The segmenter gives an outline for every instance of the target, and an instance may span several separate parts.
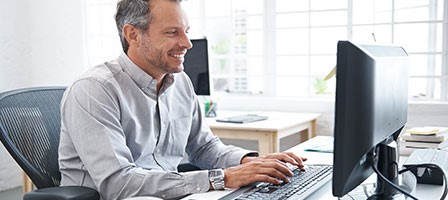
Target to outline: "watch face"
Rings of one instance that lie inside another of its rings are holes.
[[[224,189],[224,173],[222,169],[215,169],[213,170],[209,170],[209,179],[212,186],[214,190],[220,190]]]
[[[221,170],[213,170],[214,174],[214,176],[222,176],[222,174]]]

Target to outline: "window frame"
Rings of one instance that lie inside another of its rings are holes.
[[[276,95],[277,87],[277,80],[282,78],[282,76],[276,76],[276,67],[271,67],[277,65],[276,36],[276,31],[289,28],[276,28],[276,22],[277,14],[285,12],[276,12],[276,0],[263,0],[262,29],[246,29],[260,31],[263,33],[262,45],[263,49],[262,54],[263,69],[264,73],[260,77],[264,79],[262,87],[263,94],[255,92],[231,93],[212,91],[212,95],[224,96],[228,95],[241,96],[250,96],[274,98],[278,97],[279,99],[292,98],[331,99],[333,95],[321,96],[316,96],[312,95],[312,73],[307,74],[309,85],[307,93],[304,97],[285,97]],[[347,25],[324,25],[316,26],[311,24],[311,17],[308,18],[308,26],[302,27],[309,32],[314,28],[343,27],[347,28],[347,39],[352,39],[353,28],[358,26],[391,25],[392,32],[391,39],[394,42],[394,31],[395,25],[419,23],[431,23],[442,24],[442,48],[441,52],[410,52],[411,55],[441,55],[441,75],[413,75],[409,76],[409,80],[414,79],[425,79],[429,82],[440,79],[440,99],[425,99],[419,100],[410,98],[410,100],[427,101],[435,101],[448,102],[448,3],[444,2],[443,7],[443,20],[414,21],[398,22],[394,21],[395,12],[392,8],[391,23],[376,23],[354,24],[353,19],[353,2],[356,0],[347,0],[347,8],[343,8],[320,10],[311,10],[311,1],[309,0],[309,8],[305,11],[295,11],[289,13],[305,13],[333,11],[339,11],[343,10],[347,12]],[[111,55],[95,55],[95,50],[92,51],[92,42],[99,36],[104,37],[103,32],[96,33],[86,30],[85,34],[87,50],[86,53],[88,67],[96,64],[99,60],[109,58]],[[196,3],[199,7],[198,20],[200,25],[197,29],[205,35],[207,29],[206,24],[207,18],[205,8],[206,0],[197,0]],[[116,4],[116,0],[99,0],[95,3],[84,0],[86,8],[86,29],[89,29],[89,10],[88,6],[92,4]],[[312,56],[328,56],[331,54],[312,54],[310,44],[306,56],[309,64]],[[221,75],[215,76],[211,70],[211,80],[221,77],[226,78],[230,78],[236,74]],[[117,39],[118,35],[114,31],[108,39]],[[434,91],[435,84],[428,84],[429,90]],[[430,43],[435,43],[436,37],[432,37]],[[247,75],[242,75],[242,77],[250,78],[253,76]],[[119,53],[116,51],[110,54],[115,56]],[[437,0],[430,0],[428,2],[437,3]],[[308,34],[308,40],[311,41],[311,34]],[[258,15],[248,14],[246,16],[260,16]],[[113,24],[113,16],[110,16],[111,20]],[[117,47],[121,52],[121,45]],[[230,54],[229,57],[233,57],[236,55]],[[393,9],[394,1],[391,1]],[[311,71],[309,65],[307,70]],[[116,40],[114,44],[119,44]],[[104,23],[102,19],[99,20]]]

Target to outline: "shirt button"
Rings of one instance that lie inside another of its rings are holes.
[[[196,189],[198,192],[202,189],[199,187],[199,184]]]
[[[157,149],[156,152],[159,153],[160,153],[160,149]]]

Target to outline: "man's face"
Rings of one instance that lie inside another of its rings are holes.
[[[163,0],[154,0],[151,6],[152,14],[152,18],[148,29],[142,33],[142,38],[141,43],[139,46],[139,51],[147,62],[145,65],[160,74],[181,72],[183,68],[184,55],[192,46],[187,34],[189,27],[186,15],[181,8],[179,4]]]

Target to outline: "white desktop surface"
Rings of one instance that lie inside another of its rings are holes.
[[[258,150],[261,155],[263,155],[280,151],[280,140],[288,136],[299,134],[301,139],[308,139],[314,137],[316,132],[317,120],[320,114],[316,113],[304,113],[282,112],[260,112],[238,111],[219,111],[217,117],[213,118],[207,118],[207,122],[213,133],[215,135],[222,139],[245,140],[253,140],[258,142]],[[217,122],[216,119],[239,116],[240,115],[245,115],[248,114],[255,114],[269,117],[265,120],[248,123],[233,123]],[[296,140],[296,144],[300,143],[300,140]]]
[[[328,139],[328,136],[317,136],[292,148],[286,151],[293,152],[301,156],[309,158],[304,164],[333,164],[333,153],[328,153],[314,152],[304,151],[304,149],[319,142],[320,140],[324,139]],[[414,196],[420,199],[428,200],[431,199],[440,199],[443,192],[443,186],[422,184],[417,184],[416,190],[413,193]],[[209,200],[218,199],[233,191],[233,190],[226,189],[225,191],[213,191],[204,193],[192,194],[182,199],[184,200]],[[326,199],[324,200],[338,199],[332,195],[332,181],[331,180],[307,198],[307,200],[319,200]],[[376,175],[374,173],[370,178],[364,181],[368,183],[373,181],[374,183]],[[400,162],[403,163],[407,157],[400,157]]]
[[[255,111],[218,111],[218,116],[211,118],[206,118],[207,122],[210,127],[223,127],[227,129],[237,129],[260,130],[258,129],[277,131],[280,129],[285,129],[293,124],[305,122],[314,120],[321,115],[317,113],[299,113],[289,112]],[[268,119],[260,121],[248,123],[241,124],[237,123],[229,123],[217,122],[216,120],[221,118],[234,117],[241,115],[254,115],[267,116]],[[271,123],[263,123],[267,121]]]

